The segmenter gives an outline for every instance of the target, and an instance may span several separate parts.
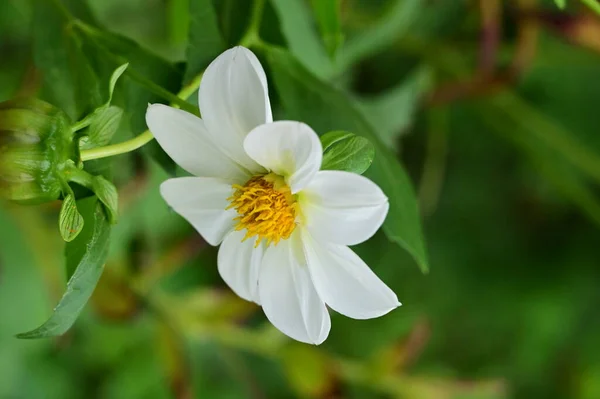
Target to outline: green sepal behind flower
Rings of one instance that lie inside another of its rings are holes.
[[[74,142],[70,119],[63,111],[45,102],[35,99],[16,99],[0,103],[0,198],[26,204],[38,204],[58,199],[63,191],[64,183],[62,176],[62,170],[69,159],[78,159],[78,148]]]

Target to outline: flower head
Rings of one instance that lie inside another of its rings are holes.
[[[219,245],[218,268],[223,280],[241,297],[261,305],[268,319],[284,333],[299,341],[318,344],[325,340],[330,330],[330,318],[326,306],[349,317],[363,319],[381,316],[400,305],[396,296],[348,246],[360,243],[371,237],[383,223],[388,211],[388,200],[379,187],[364,176],[342,171],[321,171],[322,148],[317,134],[304,123],[289,121],[272,122],[265,72],[252,52],[240,46],[223,52],[207,69],[200,86],[199,101],[202,119],[180,110],[161,105],[150,105],[146,117],[149,128],[165,151],[182,167],[197,177],[182,177],[168,180],[161,185],[161,193],[171,207],[190,222],[210,245]]]
[[[33,98],[11,100],[0,103],[0,198],[26,204],[38,204],[58,199],[62,191],[64,178],[62,170],[68,161],[76,158],[76,146],[71,128],[71,122],[64,112],[50,104]]]

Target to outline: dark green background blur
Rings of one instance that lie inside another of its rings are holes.
[[[401,0],[346,0],[342,2],[342,27],[348,44],[369,36],[358,56],[342,58],[329,81],[352,97],[386,144],[396,149],[413,180],[420,201],[432,272],[423,276],[409,256],[380,234],[356,250],[396,293],[404,306],[377,320],[357,321],[334,315],[331,335],[320,348],[291,343],[267,325],[260,309],[235,298],[217,275],[214,249],[208,248],[183,220],[168,210],[158,193],[158,185],[168,175],[143,152],[114,158],[113,172],[121,197],[121,220],[113,232],[110,260],[96,293],[71,331],[57,340],[21,341],[13,336],[41,324],[64,291],[63,245],[56,226],[59,202],[31,208],[2,203],[0,210],[0,399],[41,398],[387,398],[434,399],[553,398],[600,399],[600,193],[598,186],[600,147],[600,20],[575,1],[562,13],[552,1],[428,0],[408,11]],[[186,0],[80,0],[88,3],[100,26],[133,39],[171,61],[183,61],[186,42]],[[33,62],[32,22],[36,0],[1,0],[0,5],[0,101],[22,94],[46,97],[44,78]],[[268,1],[261,32],[266,39],[285,46],[287,39],[280,12]],[[235,13],[234,23],[244,24],[250,3],[240,0],[214,0],[219,16]],[[319,67],[299,50],[294,54],[310,68]],[[281,115],[279,96],[271,93],[276,115]],[[270,343],[286,341],[277,353],[272,353]],[[123,129],[117,141],[139,133]]]

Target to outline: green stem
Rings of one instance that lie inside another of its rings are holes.
[[[264,6],[265,4],[265,0],[255,0],[253,5],[251,19],[250,24],[247,31],[240,41],[239,45],[246,47],[251,47],[255,45],[261,45],[261,40],[259,34],[260,25],[262,20]]]
[[[75,20],[69,11],[60,0],[51,0],[51,1],[55,6],[63,15],[66,19],[70,21]]]
[[[125,72],[124,74],[140,85],[144,87],[149,91],[167,100],[182,109],[193,114],[198,115],[198,108],[184,100],[188,97],[176,95],[151,81],[130,66]],[[75,20],[72,24],[79,28],[81,32],[88,36],[91,42],[100,50],[115,61],[119,65],[127,64],[127,59],[114,54],[103,45],[96,40],[96,38],[102,36],[103,32],[79,20]]]
[[[92,119],[92,115],[94,114],[89,114],[83,119],[75,123],[71,126],[71,131],[76,132],[89,126],[90,126]]]
[[[78,184],[91,190],[93,186],[93,176],[84,170],[79,168],[73,164],[67,164],[63,172],[65,177],[69,182],[73,182]]]
[[[155,94],[171,102],[171,105],[175,105],[184,110],[195,115],[200,115],[197,107],[189,103],[184,99],[190,96],[183,97],[180,92],[177,96],[131,69],[125,70],[125,75],[129,77]]]
[[[173,103],[170,105],[177,105],[190,113],[190,107],[193,107],[192,113],[198,115],[198,110],[186,101],[199,87],[204,71],[199,74],[175,96],[161,87],[134,72],[128,69],[125,73],[157,94],[162,96],[169,95],[168,99]],[[150,130],[146,131],[132,139],[121,143],[85,150],[81,152],[81,160],[86,161],[118,155],[133,151],[143,146],[154,138]],[[240,46],[262,48],[264,44],[259,36],[259,30],[262,18],[265,0],[255,0],[253,5],[251,21],[247,31],[240,42]],[[93,35],[99,34],[94,28],[77,20],[77,26],[81,27],[84,32]],[[162,94],[155,91],[160,90]]]
[[[118,155],[136,150],[152,140],[154,138],[152,134],[148,129],[146,131],[132,139],[124,142],[107,146],[94,148],[92,149],[81,151],[81,160],[86,161],[108,157]]]
[[[194,94],[198,89],[204,73],[204,71],[202,71],[202,72],[195,76],[190,83],[182,88],[178,94],[178,96],[186,100]],[[198,113],[198,111],[196,108],[196,113]]]

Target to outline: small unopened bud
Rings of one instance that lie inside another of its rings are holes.
[[[0,103],[0,198],[27,204],[37,204],[57,199],[60,197],[64,185],[61,172],[68,159],[75,159],[77,153],[71,126],[71,121],[65,113],[52,105],[36,99],[17,99]]]

